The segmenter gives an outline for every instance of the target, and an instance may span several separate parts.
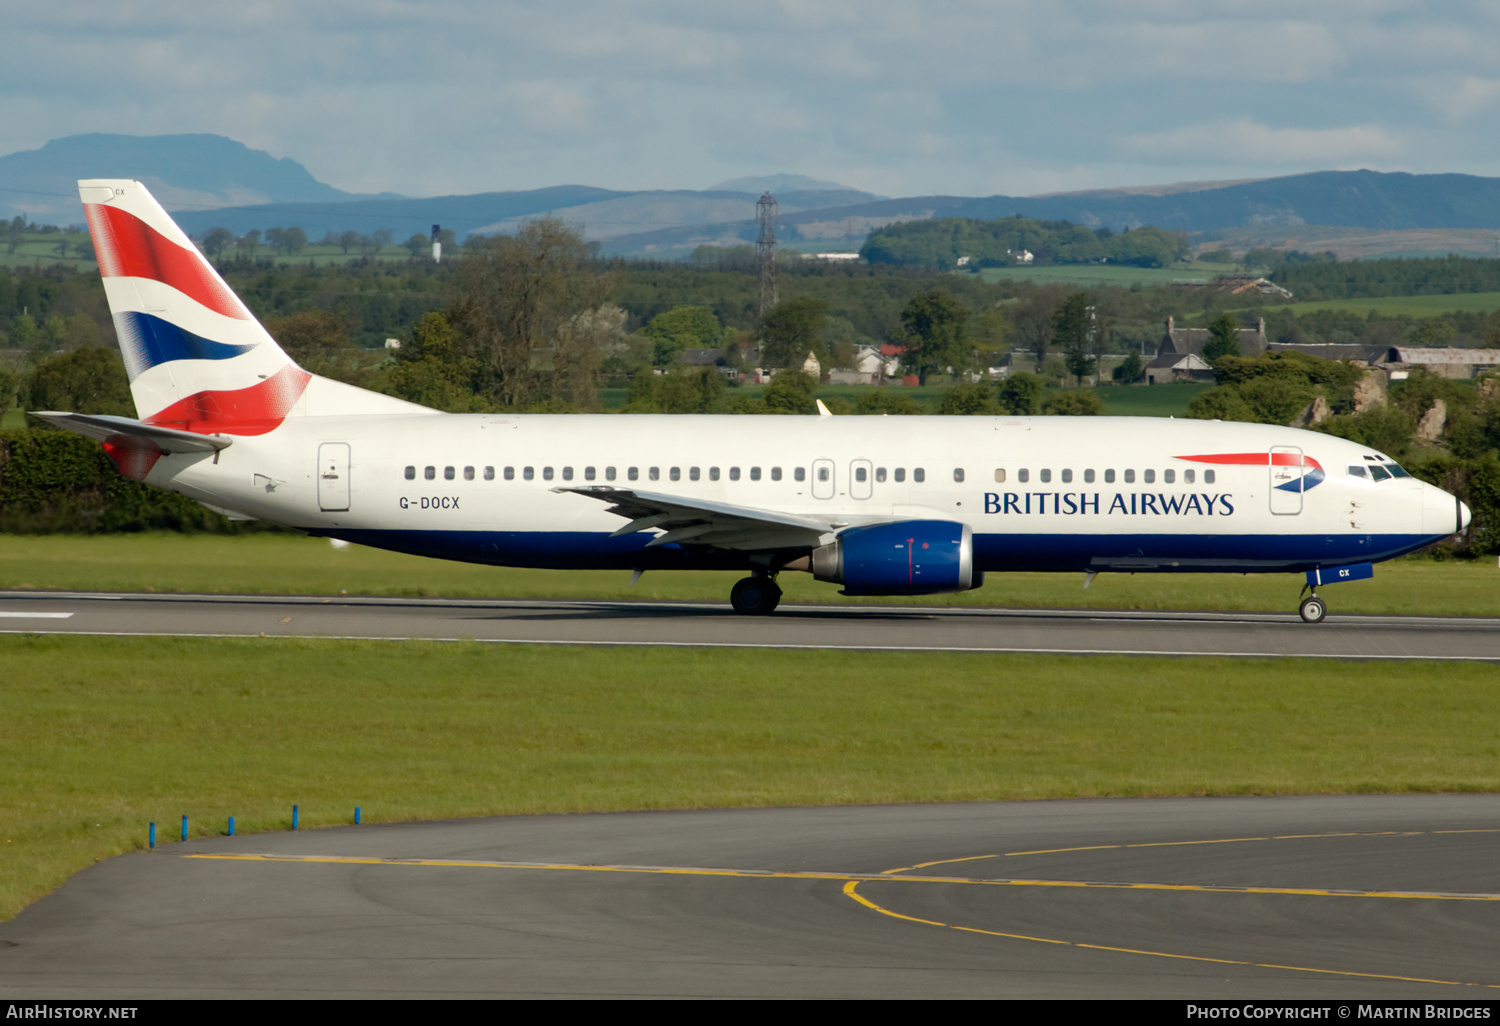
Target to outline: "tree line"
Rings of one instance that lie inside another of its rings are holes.
[[[1167,267],[1183,258],[1189,247],[1183,235],[1148,226],[1117,233],[1106,227],[1095,230],[1065,221],[1043,221],[1017,216],[988,221],[965,218],[946,218],[894,223],[869,234],[859,253],[869,262],[951,269],[962,265],[975,268],[1013,266],[1023,263],[1022,251],[1030,253],[1034,264],[1118,264],[1143,267]]]

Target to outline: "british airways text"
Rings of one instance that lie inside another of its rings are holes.
[[[1041,514],[1080,515],[1173,515],[1230,516],[1235,512],[1231,495],[1198,493],[1178,494],[1154,493],[1117,493],[1105,504],[1100,493],[1047,492],[999,493],[984,493],[984,510],[986,514],[1020,515]]]

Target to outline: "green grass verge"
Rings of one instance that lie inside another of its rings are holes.
[[[1210,386],[1206,384],[1175,384],[1144,386],[1109,386],[1092,389],[1105,405],[1105,414],[1111,416],[1143,416],[1166,417],[1183,416],[1194,398]]]
[[[486,567],[391,553],[355,545],[336,551],[328,542],[290,534],[229,536],[153,533],[130,535],[0,536],[0,589],[20,589],[335,595],[466,596],[509,598],[703,601],[723,603],[739,574],[720,572],[648,572],[633,589],[626,571],[555,571]],[[954,595],[857,599],[838,596],[838,586],[817,582],[805,573],[786,573],[779,577],[789,603],[940,605],[1042,608],[1294,610],[1301,575],[1171,574],[1102,574],[1084,591],[1082,574],[990,574],[982,589]],[[1383,613],[1500,616],[1500,571],[1489,562],[1439,562],[1413,559],[1380,564],[1373,580],[1323,589],[1333,613]]]
[[[1128,795],[1492,791],[1500,789],[1500,673],[1486,665],[1354,664],[1257,660],[552,648],[477,644],[0,636],[0,776],[0,917],[7,918],[94,860],[144,847],[149,820],[170,840],[186,813],[193,837],[222,832],[229,814],[243,832],[287,829],[293,802],[308,828],[349,822],[357,805],[371,822],[485,815],[600,810],[986,800]]]
[[[1369,298],[1289,303],[1283,308],[1300,315],[1322,311],[1352,312],[1364,316],[1373,311],[1382,316],[1410,316],[1416,318],[1432,317],[1449,312],[1468,312],[1487,313],[1500,309],[1500,292],[1473,293]]]

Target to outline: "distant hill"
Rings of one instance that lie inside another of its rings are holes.
[[[1149,190],[1114,190],[1032,197],[995,196],[979,198],[947,196],[909,197],[793,212],[778,217],[777,240],[793,245],[857,246],[871,230],[899,221],[954,217],[992,220],[1013,215],[1118,230],[1149,225],[1192,234],[1252,226],[1332,225],[1385,231],[1404,229],[1500,229],[1500,179],[1463,175],[1420,175],[1365,171],[1320,172],[1153,195]],[[681,254],[700,244],[745,244],[755,241],[755,224],[750,219],[639,233],[611,239],[608,249],[620,252],[667,255]]]
[[[753,217],[759,193],[723,191],[620,191],[573,185],[524,191],[416,199],[375,200],[339,203],[281,203],[208,210],[179,211],[174,214],[184,229],[194,235],[220,225],[240,235],[254,228],[299,226],[313,239],[332,231],[354,230],[365,233],[390,227],[401,240],[417,232],[426,232],[434,222],[454,230],[457,235],[511,233],[523,219],[548,214],[580,226],[587,239],[609,241],[615,237]],[[787,192],[776,195],[782,214],[870,201],[872,194],[836,189],[807,192]]]
[[[77,197],[76,180],[90,177],[134,178],[145,182],[167,209],[176,210],[272,202],[316,203],[343,202],[365,198],[319,182],[301,164],[288,158],[278,159],[220,135],[192,134],[148,137],[110,134],[85,134],[54,140],[37,149],[0,156],[0,214],[7,218],[20,214],[40,223],[82,223],[82,211]]]
[[[712,191],[750,192],[758,195],[769,190],[779,198],[781,193],[835,192],[860,192],[847,186],[798,174],[779,173],[770,175],[736,178],[710,187]],[[865,193],[866,199],[884,199],[888,197]]]
[[[580,226],[588,239],[602,241],[607,253],[677,258],[704,243],[733,246],[755,242],[755,200],[768,188],[778,199],[777,240],[804,249],[856,249],[872,231],[896,222],[957,217],[986,221],[1013,215],[1118,231],[1147,225],[1194,234],[1330,226],[1369,231],[1500,230],[1500,178],[1332,170],[1263,180],[1183,183],[1024,197],[921,196],[891,199],[807,176],[785,173],[732,179],[707,190],[615,190],[578,185],[419,199],[351,194],[319,181],[295,160],[274,157],[222,136],[201,134],[147,137],[95,134],[53,140],[39,149],[0,156],[0,217],[24,216],[42,223],[75,224],[82,220],[74,183],[84,177],[135,177],[145,182],[191,234],[221,225],[236,233],[297,225],[315,239],[330,231],[391,229],[402,239],[439,223],[459,234],[509,232],[524,218],[552,213]]]

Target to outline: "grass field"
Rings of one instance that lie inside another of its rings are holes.
[[[357,545],[336,551],[328,542],[290,534],[228,536],[159,534],[80,536],[0,536],[0,589],[90,590],[206,593],[387,595],[727,602],[728,590],[740,574],[725,572],[648,572],[633,589],[626,571],[551,571],[484,567],[390,553]],[[984,588],[956,595],[857,599],[838,596],[838,586],[817,582],[804,573],[785,573],[779,579],[789,603],[941,605],[1031,608],[1186,609],[1293,611],[1302,580],[1300,575],[1170,574],[1102,574],[1084,591],[1082,574],[989,574]],[[1414,559],[1380,564],[1373,580],[1324,588],[1331,612],[1500,616],[1500,569],[1490,562],[1438,562]]]
[[[1128,287],[1132,285],[1159,286],[1181,281],[1209,281],[1218,275],[1242,270],[1239,265],[1192,262],[1165,268],[1146,268],[1104,265],[1060,265],[1024,267],[984,268],[978,272],[984,281],[992,283],[1004,280],[1027,280],[1042,284],[1110,285]]]
[[[1416,318],[1430,317],[1453,311],[1485,313],[1500,309],[1500,292],[1472,293],[1299,302],[1291,303],[1282,308],[1300,315],[1314,312],[1332,310],[1366,315],[1372,311],[1383,316],[1410,316]]]
[[[147,821],[157,821],[161,840],[175,838],[180,815],[189,815],[192,836],[221,832],[230,814],[242,832],[286,829],[294,802],[306,827],[350,822],[355,805],[369,822],[512,813],[1138,795],[1480,791],[1500,790],[1500,674],[1491,666],[815,652],[611,649],[346,641],[80,638],[0,636],[0,780],[0,917],[7,918],[94,860],[145,846]]]

